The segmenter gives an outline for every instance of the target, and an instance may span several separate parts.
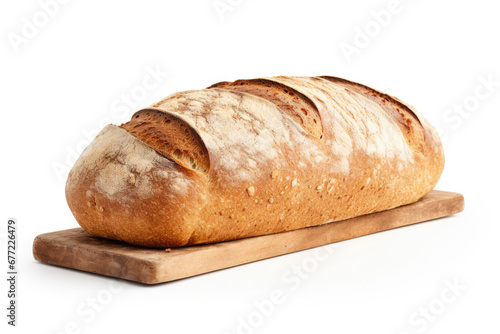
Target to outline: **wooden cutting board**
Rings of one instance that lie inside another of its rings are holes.
[[[34,258],[41,262],[124,279],[149,284],[161,283],[188,277],[311,248],[399,227],[448,216],[463,211],[464,201],[462,194],[434,190],[417,202],[412,204],[381,212],[357,217],[342,221],[292,231],[213,244],[175,248],[170,250],[148,249],[92,236],[82,229],[77,228],[42,234],[35,238],[33,246]]]

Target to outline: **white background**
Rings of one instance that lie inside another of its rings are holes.
[[[1,41],[0,79],[2,124],[1,137],[1,188],[2,252],[6,252],[6,222],[9,217],[17,218],[19,243],[18,328],[6,326],[7,285],[4,279],[0,287],[3,333],[73,333],[145,332],[204,333],[497,333],[500,296],[498,262],[500,229],[496,213],[499,201],[498,163],[500,88],[499,9],[492,0],[459,1],[401,0],[395,5],[388,0],[364,1],[274,1],[254,0],[152,1],[70,1],[47,7],[34,0],[2,2],[0,9]],[[442,131],[447,164],[437,189],[464,193],[467,210],[456,216],[335,244],[332,254],[320,262],[298,285],[290,269],[314,262],[314,249],[166,284],[147,286],[37,263],[30,254],[33,238],[40,233],[78,227],[64,198],[65,171],[81,150],[105,123],[123,123],[135,111],[177,91],[203,88],[215,82],[274,75],[334,75],[357,81],[396,96],[413,105]],[[284,300],[263,314],[254,303],[269,299],[274,289],[282,292]],[[159,71],[156,82],[147,77],[151,71]],[[460,285],[455,293],[447,288],[451,284]],[[97,299],[97,312],[90,305],[92,299]],[[0,267],[6,269],[5,254]],[[125,95],[133,96],[128,106]]]

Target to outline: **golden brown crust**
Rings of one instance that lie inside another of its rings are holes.
[[[265,79],[249,79],[245,80],[238,80],[234,82],[221,82],[213,85],[207,88],[218,88],[229,89],[233,91],[246,92],[263,98],[273,103],[279,108],[293,119],[305,129],[308,133],[317,138],[322,138],[323,131],[320,116],[317,108],[313,102],[306,96],[293,88],[280,83]]]
[[[135,113],[130,121],[121,125],[125,130],[160,153],[183,166],[207,175],[209,169],[209,159],[208,152],[203,142],[196,131],[188,124],[177,117],[152,108],[148,108],[139,111]]]
[[[296,229],[349,218],[414,202],[431,190],[438,181],[445,163],[442,147],[436,132],[414,108],[365,86],[330,77],[274,77],[256,80],[243,80],[241,84],[219,83],[208,89],[177,93],[153,105],[154,112],[146,110],[138,113],[137,124],[133,119],[121,128],[111,126],[104,130],[78,160],[68,179],[66,191],[69,205],[78,222],[92,234],[150,247],[170,247],[215,242]],[[197,164],[210,167],[206,174],[195,171],[181,160],[172,159],[172,149],[165,149],[166,142],[189,155],[205,148],[196,158]],[[296,119],[302,102],[313,110],[321,124],[321,136],[307,123]],[[172,118],[194,131],[187,141],[178,138],[180,125],[172,128],[161,121]],[[299,97],[299,101],[283,95],[285,87]]]
[[[423,139],[423,127],[418,117],[407,105],[387,94],[382,93],[367,86],[344,79],[330,76],[322,76],[319,78],[322,78],[342,86],[354,93],[359,94],[375,102],[393,118],[398,124],[409,144],[409,145],[414,146],[422,145]]]
[[[186,244],[197,226],[197,218],[206,202],[207,178],[201,174],[186,168],[164,157],[120,127],[108,124],[84,151],[70,172],[66,185],[66,197],[70,208],[79,224],[92,235],[121,240],[134,244],[152,247],[161,247],[165,244],[180,246]]]

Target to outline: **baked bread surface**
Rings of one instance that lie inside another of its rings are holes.
[[[79,224],[92,235],[149,247],[172,247],[217,242],[285,231],[317,225],[393,208],[414,202],[432,190],[441,175],[444,165],[443,149],[435,129],[412,107],[395,98],[360,84],[334,77],[283,77],[277,77],[218,83],[206,89],[176,93],[134,114],[130,121],[119,126],[107,125],[83,152],[70,172],[66,185],[66,197],[70,208]]]

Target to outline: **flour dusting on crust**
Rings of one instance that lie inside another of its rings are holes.
[[[291,117],[281,111],[274,103],[251,94],[223,89],[215,89],[181,92],[168,97],[156,106],[160,109],[179,116],[198,130],[212,156],[218,157],[211,161],[213,169],[227,176],[227,181],[252,181],[261,176],[257,166],[265,166],[271,163],[280,169],[282,161],[286,161],[284,150],[291,150],[300,152],[305,161],[309,161],[315,164],[328,164],[332,172],[345,174],[349,173],[351,156],[356,151],[362,151],[376,158],[400,159],[405,162],[412,162],[413,156],[402,133],[390,116],[380,110],[376,103],[360,96],[350,94],[342,87],[320,78],[292,77],[273,77],[268,79],[291,87],[307,96],[318,108],[325,132],[324,145],[319,144],[317,140],[308,135]]]
[[[301,77],[274,77],[269,79],[287,85],[300,91],[314,102],[319,110],[322,121],[327,132],[327,143],[332,153],[338,157],[340,164],[345,164],[353,150],[363,150],[377,158],[397,158],[409,163],[413,160],[413,156],[401,131],[388,114],[381,112],[380,108],[376,103],[361,96],[353,96],[342,87],[321,78]]]
[[[181,194],[186,193],[189,185],[194,182],[176,170],[173,162],[161,156],[157,152],[122,129],[113,125],[107,125],[94,140],[82,153],[73,170],[80,175],[69,176],[76,180],[84,174],[96,172],[94,190],[109,197],[118,196],[124,200],[132,194],[140,198],[148,198],[154,195],[152,189],[152,183],[160,177],[174,193]],[[67,182],[68,187],[77,186],[76,182]]]
[[[278,169],[286,158],[282,148],[287,148],[291,150],[301,150],[307,159],[322,161],[327,158],[325,154],[288,115],[284,114],[272,103],[266,100],[247,93],[233,92],[222,89],[205,90],[182,92],[165,99],[158,107],[183,119],[199,131],[201,137],[205,143],[209,152],[218,157],[211,161],[212,169],[228,175],[228,182],[245,180],[250,181],[260,177],[259,167],[271,163]]]

